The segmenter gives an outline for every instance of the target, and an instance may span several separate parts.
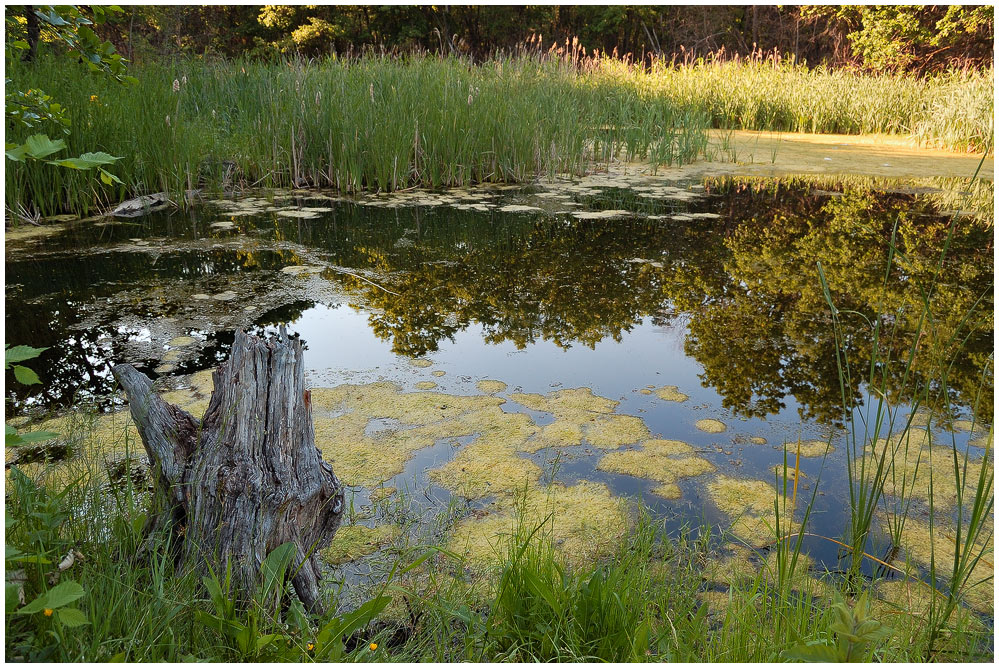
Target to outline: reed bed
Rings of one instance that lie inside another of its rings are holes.
[[[72,129],[65,156],[100,150],[122,158],[112,169],[125,185],[105,186],[88,174],[38,164],[7,164],[6,207],[35,214],[80,213],[139,194],[165,190],[175,194],[192,188],[227,189],[237,186],[330,187],[346,192],[463,186],[476,182],[521,182],[556,172],[580,172],[593,163],[615,158],[678,166],[708,156],[705,130],[710,127],[824,133],[881,133],[910,135],[925,144],[961,150],[990,151],[994,125],[992,72],[952,72],[931,78],[860,74],[842,70],[812,69],[774,57],[737,60],[700,60],[683,64],[658,59],[647,67],[599,54],[588,56],[571,47],[561,52],[523,52],[480,64],[456,58],[367,56],[356,60],[227,61],[183,60],[132,68],[140,83],[125,87],[50,57],[31,64],[8,62],[7,75],[21,88],[42,88],[72,111]],[[8,126],[8,139],[20,140],[26,131]],[[56,137],[57,128],[41,128]]]
[[[138,193],[165,190],[175,193],[196,187],[225,188],[235,185],[332,187],[348,193],[360,190],[389,191],[413,186],[438,187],[465,186],[475,182],[522,182],[543,174],[581,171],[592,159],[650,160],[667,164],[684,164],[696,158],[706,147],[707,118],[698,112],[674,108],[663,100],[647,97],[627,82],[595,82],[559,61],[503,60],[475,66],[460,60],[416,57],[408,59],[366,58],[350,63],[339,61],[266,63],[241,61],[210,64],[194,61],[136,69],[140,84],[128,88],[44,61],[32,69],[15,66],[14,78],[28,87],[43,87],[73,110],[73,132],[68,138],[68,154],[100,149],[123,158],[113,169],[126,185],[112,188],[93,183],[89,176],[38,164],[8,166],[7,203],[46,214],[64,210],[78,211]]]

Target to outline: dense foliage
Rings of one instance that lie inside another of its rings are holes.
[[[533,36],[542,36],[545,48],[575,39],[589,53],[596,49],[609,53],[689,59],[717,52],[744,56],[756,51],[774,51],[812,64],[855,65],[878,71],[886,69],[924,72],[956,65],[984,66],[992,63],[993,13],[992,6],[792,6],[649,6],[645,5],[515,6],[440,6],[216,5],[128,6],[122,15],[100,27],[100,34],[136,61],[174,54],[263,55],[297,52],[307,56],[356,53],[368,48],[408,51],[419,50],[484,58],[500,50],[511,50]],[[8,15],[24,14],[23,8],[12,7]]]

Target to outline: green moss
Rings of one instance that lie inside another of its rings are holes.
[[[688,400],[689,396],[679,391],[678,386],[672,385],[667,385],[655,390],[656,395],[661,399],[665,401],[684,402]]]
[[[698,420],[695,425],[699,430],[709,433],[723,433],[726,429],[726,425],[719,420],[707,418],[705,419]]]
[[[400,529],[393,525],[380,525],[373,528],[361,525],[341,526],[334,536],[331,545],[321,552],[321,556],[330,564],[337,565],[351,562],[376,552],[396,539],[400,533]]]

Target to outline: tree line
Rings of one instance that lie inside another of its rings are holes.
[[[924,73],[952,67],[981,67],[991,65],[993,49],[993,7],[968,5],[822,6],[744,6],[740,5],[670,6],[420,6],[218,5],[162,6],[131,6],[99,26],[98,33],[132,61],[181,55],[270,57],[297,54],[307,57],[355,55],[370,50],[395,53],[427,52],[481,59],[529,47],[544,51],[572,46],[590,53],[596,50],[638,60],[662,57],[682,62],[708,56],[743,57],[758,53],[774,53],[813,65]],[[21,31],[28,42],[46,38],[30,20],[26,5],[7,8],[7,30]]]

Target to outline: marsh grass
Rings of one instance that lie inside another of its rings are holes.
[[[67,154],[99,150],[121,157],[114,169],[125,185],[104,186],[83,173],[36,164],[7,165],[6,208],[43,216],[68,211],[82,214],[137,194],[168,190],[179,203],[186,189],[226,190],[248,186],[331,187],[344,192],[397,190],[413,186],[449,187],[481,182],[521,182],[558,173],[576,173],[610,159],[648,161],[655,166],[685,164],[702,157],[735,159],[730,150],[708,150],[707,127],[821,133],[880,133],[910,135],[923,143],[961,150],[991,151],[993,95],[991,72],[953,72],[927,79],[870,75],[805,66],[763,55],[741,60],[708,59],[684,64],[656,60],[649,68],[603,55],[522,53],[478,64],[455,58],[365,56],[357,60],[220,61],[185,60],[134,67],[139,84],[128,87],[63,66],[57,59],[42,56],[34,63],[8,62],[6,75],[23,88],[38,87],[59,99],[73,114]],[[12,127],[8,139],[22,139]]]
[[[692,161],[704,149],[706,117],[695,111],[676,108],[668,101],[647,96],[627,81],[599,80],[580,74],[560,60],[508,59],[476,65],[457,59],[365,57],[357,61],[205,62],[195,61],[151,65],[135,70],[141,83],[128,88],[62,68],[50,58],[31,67],[11,63],[9,76],[58,95],[74,113],[68,151],[103,149],[123,158],[115,166],[126,187],[112,188],[95,185],[80,174],[25,164],[8,168],[7,204],[23,203],[45,213],[105,204],[131,193],[242,186],[323,186],[347,192],[396,190],[412,186],[449,187],[481,182],[520,182],[555,173],[578,173],[594,160],[627,159],[679,165]]]
[[[947,420],[952,412],[948,382],[949,369],[976,326],[976,312],[985,307],[993,286],[980,296],[955,326],[934,319],[934,297],[958,219],[955,214],[951,220],[936,269],[927,284],[916,284],[917,297],[909,304],[890,304],[884,298],[881,311],[870,316],[837,310],[822,263],[817,266],[825,298],[830,309],[837,349],[836,358],[847,437],[847,470],[849,481],[850,521],[848,536],[851,577],[857,578],[869,544],[879,535],[877,517],[882,516],[889,544],[885,561],[892,562],[901,546],[907,520],[917,502],[914,493],[919,466],[929,466],[929,488],[926,503],[929,517],[930,551],[928,582],[932,590],[925,629],[925,660],[935,658],[945,635],[952,631],[951,618],[969,588],[985,583],[971,580],[976,567],[991,551],[993,532],[990,517],[994,502],[991,430],[979,460],[972,466],[974,445],[960,447],[952,432],[949,444],[951,471],[936,471],[931,457],[923,458],[935,446],[928,430],[925,438],[913,436],[913,417],[921,405],[940,408],[930,409],[926,429],[937,416]],[[893,360],[883,352],[880,339],[894,337],[893,325],[902,319],[896,317],[909,308],[918,312],[916,333],[904,359]],[[844,317],[866,318],[874,344],[870,360],[851,360],[841,324]],[[914,400],[906,418],[886,391],[888,374],[899,374]],[[893,231],[886,262],[884,286],[888,285],[891,271],[906,271],[909,261],[896,245],[897,224]],[[945,525],[956,532],[952,553],[937,555],[935,535]],[[854,412],[850,395],[859,371],[867,391],[866,409]],[[993,382],[991,358],[983,361],[978,395]],[[922,377],[914,371],[917,355],[931,358],[932,374]],[[956,497],[953,511],[940,509],[934,500],[938,492]],[[909,448],[916,449],[915,467],[899,472],[895,461],[909,459]]]

